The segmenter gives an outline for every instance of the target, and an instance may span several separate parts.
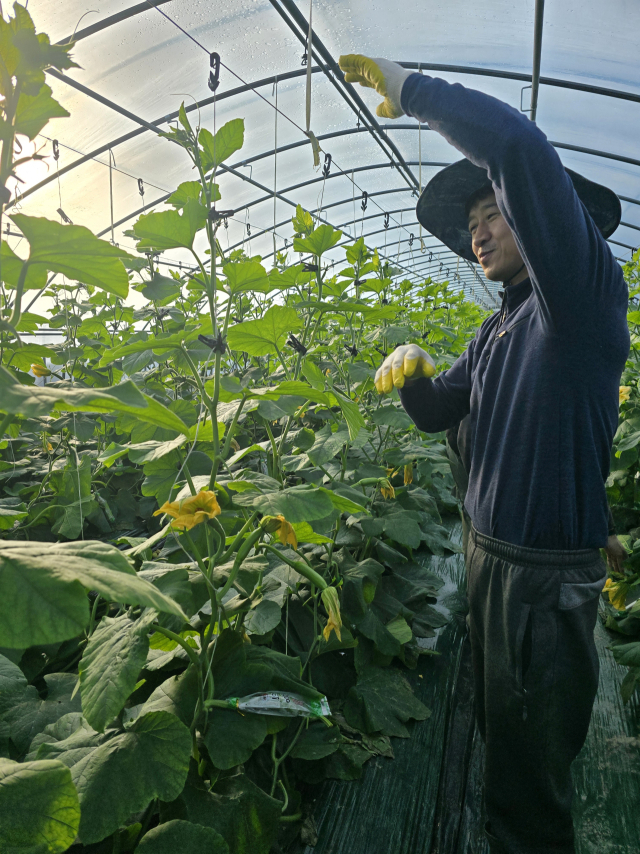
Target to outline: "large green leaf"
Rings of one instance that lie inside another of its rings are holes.
[[[6,542],[0,543],[0,645],[10,648],[26,648],[33,645],[51,643],[71,638],[83,631],[89,619],[89,609],[85,590],[94,590],[109,601],[143,605],[187,619],[179,606],[147,581],[139,578],[122,553],[114,547],[101,542],[87,541],[67,543]]]
[[[97,506],[91,491],[91,457],[83,456],[80,461],[75,456],[69,458],[63,470],[53,472],[50,483],[52,488],[56,494],[54,501],[54,512],[57,517],[55,522],[52,526],[52,533],[70,539],[77,539],[83,530],[84,520]]]
[[[180,293],[181,285],[179,281],[160,274],[156,271],[153,275],[153,278],[144,285],[141,289],[141,293],[147,300],[156,301],[163,305],[175,300],[176,296]]]
[[[52,723],[45,726],[44,730],[36,734],[29,746],[29,752],[25,758],[26,762],[38,759],[58,758],[55,754],[56,746],[74,736],[78,737],[79,744],[83,733],[86,738],[88,733],[97,744],[101,737],[88,725],[81,712],[69,712]]]
[[[45,360],[53,358],[57,355],[55,351],[44,345],[31,342],[18,346],[14,348],[6,348],[5,353],[6,363],[25,372],[30,370],[31,364],[36,362],[42,364]]]
[[[407,681],[397,669],[368,666],[359,674],[357,683],[350,691],[344,709],[344,715],[350,725],[366,733],[379,732],[385,735],[407,738],[410,734],[404,725],[409,719],[424,720],[430,715],[429,709],[415,697]]]
[[[317,227],[307,238],[294,238],[294,242],[293,246],[294,252],[309,253],[319,257],[338,243],[342,236],[342,231],[334,230],[331,225],[324,224]]]
[[[229,854],[228,845],[220,834],[212,828],[182,820],[173,820],[162,824],[147,832],[135,850],[143,854],[200,854]]]
[[[145,663],[149,647],[148,630],[157,613],[151,612],[136,620],[132,620],[125,614],[114,618],[104,617],[91,637],[78,667],[83,713],[88,722],[97,732],[103,732],[106,726],[120,713],[127,699],[135,688],[140,671]]]
[[[228,263],[222,268],[227,279],[227,287],[230,293],[234,295],[248,291],[266,293],[272,290],[267,274],[263,266],[258,261],[250,260],[248,261]]]
[[[201,147],[201,153],[202,163],[205,173],[209,172],[227,159],[244,145],[244,119],[237,118],[226,123],[213,135],[205,128],[200,130],[198,140]]]
[[[403,410],[391,405],[386,405],[379,408],[372,413],[372,419],[378,426],[388,426],[394,429],[408,429],[413,425],[413,421]]]
[[[612,647],[613,654],[615,659],[619,664],[631,667],[640,667],[640,641],[635,641],[630,643],[618,644]]]
[[[367,503],[367,497],[354,490],[349,490],[346,486],[341,489],[338,485],[335,490],[329,490],[323,487],[319,487],[319,490],[327,494],[334,507],[342,513],[346,512],[351,514],[364,513],[369,512],[364,505]],[[353,498],[348,495],[347,492],[354,493]],[[353,500],[357,495],[358,501]]]
[[[257,495],[252,502],[252,506],[260,512],[266,515],[283,515],[287,521],[292,523],[313,521],[327,517],[333,509],[332,499],[326,490],[310,488],[306,486],[300,486],[274,492]]]
[[[325,464],[336,456],[349,439],[348,431],[345,425],[341,425],[334,433],[331,429],[330,423],[316,433],[316,438],[312,447],[307,451],[307,455],[314,465],[320,466]]]
[[[138,420],[189,435],[189,429],[180,418],[153,398],[142,394],[131,380],[112,387],[99,389],[86,388],[64,384],[48,385],[44,387],[24,386],[19,383],[16,377],[4,368],[0,366],[0,411],[31,417],[42,417],[55,411],[86,412],[121,412],[133,414]]]
[[[127,273],[120,259],[132,257],[125,250],[95,237],[86,227],[75,225],[65,225],[39,217],[31,217],[24,214],[14,214],[10,217],[24,235],[30,244],[29,267],[62,274],[71,280],[98,287],[124,298],[128,295],[129,282]]]
[[[163,251],[175,248],[184,248],[191,249],[196,233],[205,226],[207,219],[207,208],[194,198],[188,198],[181,212],[177,210],[160,211],[142,215],[134,225],[133,230],[135,237],[138,241],[137,248],[140,252],[149,251]]]
[[[66,714],[80,711],[80,696],[72,697],[76,683],[76,678],[73,674],[55,673],[44,677],[47,692],[44,700],[34,686],[24,684],[20,690],[16,684],[10,687],[11,706],[4,711],[0,718],[9,726],[9,736],[20,753],[25,752],[37,734]]]
[[[209,720],[205,740],[211,760],[216,767],[223,770],[229,769],[246,762],[250,757],[255,749],[262,744],[268,733],[268,728],[266,716],[254,714],[241,715],[234,710],[214,709],[209,715]]]
[[[243,351],[253,356],[261,356],[273,354],[283,347],[289,333],[297,331],[301,327],[301,322],[296,311],[292,308],[276,305],[268,309],[264,316],[257,320],[243,322],[230,328],[228,332],[228,344],[231,350]]]
[[[6,759],[0,759],[0,849],[7,854],[61,854],[73,844],[80,824],[80,809],[77,793],[68,768],[58,761],[39,761],[19,763]]]
[[[0,530],[7,530],[13,528],[16,521],[26,518],[28,514],[26,506],[19,498],[8,498],[4,499],[0,499]]]
[[[5,241],[2,241],[0,248],[0,255],[2,279],[9,289],[15,289],[17,285],[24,262],[9,246]],[[45,286],[47,281],[47,270],[45,267],[28,265],[26,277],[24,285],[24,290],[39,290]]]
[[[169,813],[172,808],[192,822],[216,829],[228,843],[230,854],[269,854],[278,834],[282,809],[282,802],[270,796],[243,774],[218,780],[212,793],[202,784],[189,781],[177,803],[168,807]]]
[[[108,350],[102,356],[98,366],[103,367],[119,359],[135,353],[140,353],[146,351],[151,351],[159,355],[174,350],[178,350],[185,344],[189,344],[195,341],[199,334],[210,334],[212,327],[211,318],[188,324],[186,328],[180,332],[153,336],[118,345]]]
[[[72,777],[78,791],[81,809],[80,836],[85,844],[98,842],[115,831],[133,814],[146,808],[153,798],[171,802],[180,794],[186,780],[191,750],[191,738],[188,728],[167,711],[150,712],[138,718],[122,733],[102,743],[70,767]]]
[[[361,429],[365,427],[365,421],[358,404],[353,401],[344,395],[339,393],[334,389],[334,394],[341,409],[348,427],[350,440],[354,440],[357,436]]]
[[[18,101],[14,125],[14,129],[17,134],[23,134],[32,140],[38,135],[51,118],[62,117],[69,117],[70,113],[51,97],[52,91],[50,87],[45,84],[40,89],[37,95],[21,94]]]
[[[146,701],[141,710],[141,715],[151,712],[160,711],[166,711],[178,717],[185,725],[190,727],[193,720],[194,712],[198,698],[198,677],[194,666],[190,665],[181,675],[171,677],[160,684]]]

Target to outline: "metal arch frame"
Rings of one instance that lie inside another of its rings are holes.
[[[57,72],[50,70],[51,74],[78,89],[90,97],[94,98],[104,105],[124,115],[141,126],[141,130],[152,130],[157,133],[159,128],[89,89]],[[274,196],[293,206],[293,203],[282,195],[282,191],[272,191],[235,170],[249,161],[242,161],[230,167],[222,164],[220,168],[225,172],[229,172],[252,184],[265,193],[263,197],[253,200],[238,210],[243,210],[266,201],[272,201]],[[330,174],[327,179],[321,177],[310,179],[285,189],[284,192],[290,192],[331,178],[350,175],[373,168],[385,168],[388,164],[374,164],[367,167],[358,167],[354,169]],[[551,142],[555,146],[584,153],[606,157],[631,163],[640,166],[640,161],[608,153],[571,145]],[[118,226],[140,213],[166,201],[168,194],[137,210],[118,222]],[[385,126],[383,130],[421,130],[421,125],[416,124]],[[326,135],[320,138],[334,138],[364,130],[359,128],[352,128]],[[40,187],[57,177],[56,172],[22,195],[23,199]],[[92,155],[87,155],[60,171],[61,174],[90,159]],[[275,153],[275,149],[250,158],[252,162],[271,156]],[[307,139],[282,148],[286,151],[309,143]],[[437,161],[424,161],[421,166],[444,166],[448,164]],[[232,91],[237,95],[240,90],[247,91],[251,89],[251,84]],[[409,161],[409,165],[420,165],[419,161]],[[626,196],[623,200],[640,204]],[[125,136],[129,139],[138,132],[134,132]],[[294,72],[290,76],[299,76],[299,72]],[[112,146],[102,147],[102,150],[107,150]],[[270,77],[264,84],[275,79]],[[199,105],[191,105],[194,110]],[[631,248],[625,244],[621,244],[626,248]],[[227,98],[232,94],[228,91]],[[390,160],[390,166],[395,165]],[[205,99],[209,102],[214,99]],[[99,233],[104,234],[106,229]]]
[[[352,109],[355,109],[350,98],[357,104],[361,101],[351,86],[345,83],[339,69],[331,56],[317,36],[313,33],[312,38],[311,51],[313,56],[314,48],[317,48],[316,55],[319,53],[327,63],[327,67],[321,66],[318,70],[322,70]],[[132,16],[142,12],[154,5],[161,5],[169,0],[151,0],[151,2],[144,4],[140,4],[102,21],[95,25],[88,27],[76,34],[77,40],[84,38]],[[545,78],[540,79],[539,74],[539,61],[537,71],[534,57],[534,73],[532,76],[533,80],[533,84],[536,89],[540,82],[561,86],[565,85],[569,88],[581,89],[584,91],[590,91],[594,93],[640,101],[640,96],[635,97],[630,93],[624,93],[613,90],[606,90],[599,87],[589,87],[583,84],[571,84],[567,81],[557,81]],[[283,7],[287,10],[294,20],[288,20],[286,15],[278,5],[278,0],[270,0],[270,1],[304,45],[306,41],[306,22],[303,16],[299,12],[291,0],[279,0]],[[409,164],[406,164],[395,146],[386,135],[382,136],[382,128],[370,114],[367,118],[371,122],[371,127],[367,128],[348,129],[343,132],[337,132],[333,134],[327,134],[324,138],[339,137],[346,134],[360,131],[364,132],[366,131],[375,136],[381,148],[385,150],[383,143],[383,139],[397,155],[397,163],[398,167],[406,168]],[[557,147],[580,152],[592,155],[606,157],[635,165],[640,165],[640,161],[634,159],[612,154],[608,152],[602,152],[561,143],[552,143]],[[291,205],[291,201],[283,197],[282,193],[274,191],[270,191],[266,188],[243,175],[237,173],[234,167],[226,167],[223,171],[232,173],[254,185],[268,194],[266,198],[273,200],[274,196]],[[129,118],[139,123],[144,123],[136,116],[123,109],[92,92],[84,87],[82,87],[87,95],[94,97],[107,106],[114,107],[120,112]],[[537,45],[537,54],[539,58],[540,39],[541,35],[541,14],[544,3],[544,0],[536,0],[536,32],[535,37]],[[399,129],[410,129],[419,130],[422,126],[417,125],[384,127],[384,130]],[[494,76],[499,76],[508,77],[514,79],[522,78],[522,76],[506,73],[495,72]],[[298,189],[309,184],[314,183],[314,179],[288,189],[289,192],[294,189]],[[474,73],[472,69],[460,66],[455,69],[462,73]],[[486,76],[491,76],[491,70],[483,69],[476,69],[475,73],[483,74]],[[276,152],[268,152],[263,155],[259,155],[249,160],[254,162],[262,157],[267,157]],[[158,128],[144,121],[145,129],[152,130],[157,132]],[[162,199],[148,205],[144,205],[144,209],[148,209],[164,200]],[[306,72],[306,69],[301,72],[294,72],[289,76],[300,76]],[[622,223],[626,226],[640,230],[640,227],[627,223]],[[245,207],[260,203],[263,200],[257,199]],[[356,170],[351,170],[341,173],[337,173],[336,177],[340,174],[347,175]],[[364,105],[360,103],[358,113],[362,114]],[[302,35],[296,30],[296,23],[303,31]],[[535,92],[532,102],[533,112],[535,109]],[[625,197],[625,201],[638,203],[637,200],[633,200]],[[413,179],[415,187],[415,177],[411,171],[407,170]],[[246,90],[253,88],[253,86],[247,86],[245,87],[237,87]],[[442,67],[438,70],[453,70],[453,67],[450,68]],[[370,219],[387,212],[382,211],[381,213],[367,218]],[[422,68],[427,69],[427,64],[419,64]],[[62,75],[59,75],[61,79],[71,82]],[[72,164],[65,170],[81,164]],[[297,147],[298,143],[293,145],[285,148],[290,148]],[[101,150],[107,150],[112,146],[108,145]],[[394,165],[394,161],[391,155],[390,160],[392,166]],[[340,89],[340,82],[344,88],[346,93]],[[202,103],[198,105],[193,105],[193,109],[203,105]],[[628,248],[633,249],[626,244],[618,244]],[[358,220],[350,220],[346,225],[350,223],[354,223]],[[329,71],[330,68],[336,79],[334,79]],[[309,144],[307,139],[300,144]],[[33,192],[38,187],[36,186],[28,192]],[[284,75],[279,75],[279,79],[284,79]],[[226,93],[227,97],[231,96],[231,92]],[[163,123],[169,118],[164,116]],[[232,94],[239,94],[238,89]],[[538,10],[540,10],[540,16],[538,20]],[[144,132],[141,128],[137,133]],[[406,67],[410,64],[402,63]],[[376,134],[374,134],[372,128],[376,130]],[[347,200],[342,204],[346,203],[352,200]],[[207,100],[211,102],[213,98]],[[535,111],[531,116],[534,117]],[[540,26],[538,32],[538,23]],[[528,74],[523,76],[527,78]],[[89,154],[86,159],[90,158]],[[81,88],[78,84],[77,88]]]
[[[101,20],[92,25],[75,32],[66,38],[56,43],[57,45],[61,46],[76,42],[112,26],[122,21],[147,11],[151,8],[165,4],[172,0],[148,0],[146,2],[138,4]]]
[[[397,60],[404,68],[415,70],[434,71],[492,77],[532,83],[534,75],[482,67]],[[147,0],[147,2],[138,4],[101,20],[81,30],[56,43],[60,45],[65,45],[72,41],[76,42],[139,14],[149,11],[151,7],[163,5],[172,0]],[[633,101],[640,103],[640,94],[561,79],[540,76],[539,84],[582,91],[587,93]],[[307,74],[305,69],[301,74]]]

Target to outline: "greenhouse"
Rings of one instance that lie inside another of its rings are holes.
[[[626,0],[559,2],[346,3],[341,0],[142,0],[25,0],[0,6],[0,853],[26,854],[638,854],[640,845],[640,78],[637,54],[640,8]]]

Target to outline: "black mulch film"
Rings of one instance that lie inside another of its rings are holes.
[[[460,554],[441,558],[433,556],[425,565],[446,581],[438,602],[451,613],[451,621],[439,631],[431,646],[441,655],[423,657],[415,671],[404,671],[419,699],[433,711],[426,721],[414,723],[410,739],[392,739],[395,759],[377,757],[365,764],[361,780],[354,782],[328,780],[314,791],[313,813],[319,837],[316,847],[300,846],[294,854],[490,854],[482,833],[484,821],[482,797],[483,746],[474,722],[470,648],[464,616],[466,611],[464,561]],[[640,708],[636,696],[624,707],[619,688],[626,669],[616,664],[607,647],[611,641],[599,620],[595,634],[600,661],[600,682],[587,741],[573,768],[575,789],[574,810],[578,854],[640,854]],[[460,541],[460,526],[453,527],[452,540]]]

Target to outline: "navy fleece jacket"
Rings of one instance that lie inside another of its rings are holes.
[[[604,483],[608,474],[612,441],[618,422],[618,385],[630,347],[626,318],[628,293],[619,264],[576,194],[556,152],[535,124],[506,104],[486,94],[415,73],[405,81],[401,103],[406,113],[428,123],[473,163],[487,170],[501,211],[512,230],[530,278],[506,289],[503,310],[486,319],[462,357],[434,380],[422,379],[399,393],[404,407],[421,431],[438,432],[449,428],[470,412],[473,440],[470,480],[465,506],[477,531],[510,543],[540,549],[576,549],[605,547],[608,533],[607,506]]]

